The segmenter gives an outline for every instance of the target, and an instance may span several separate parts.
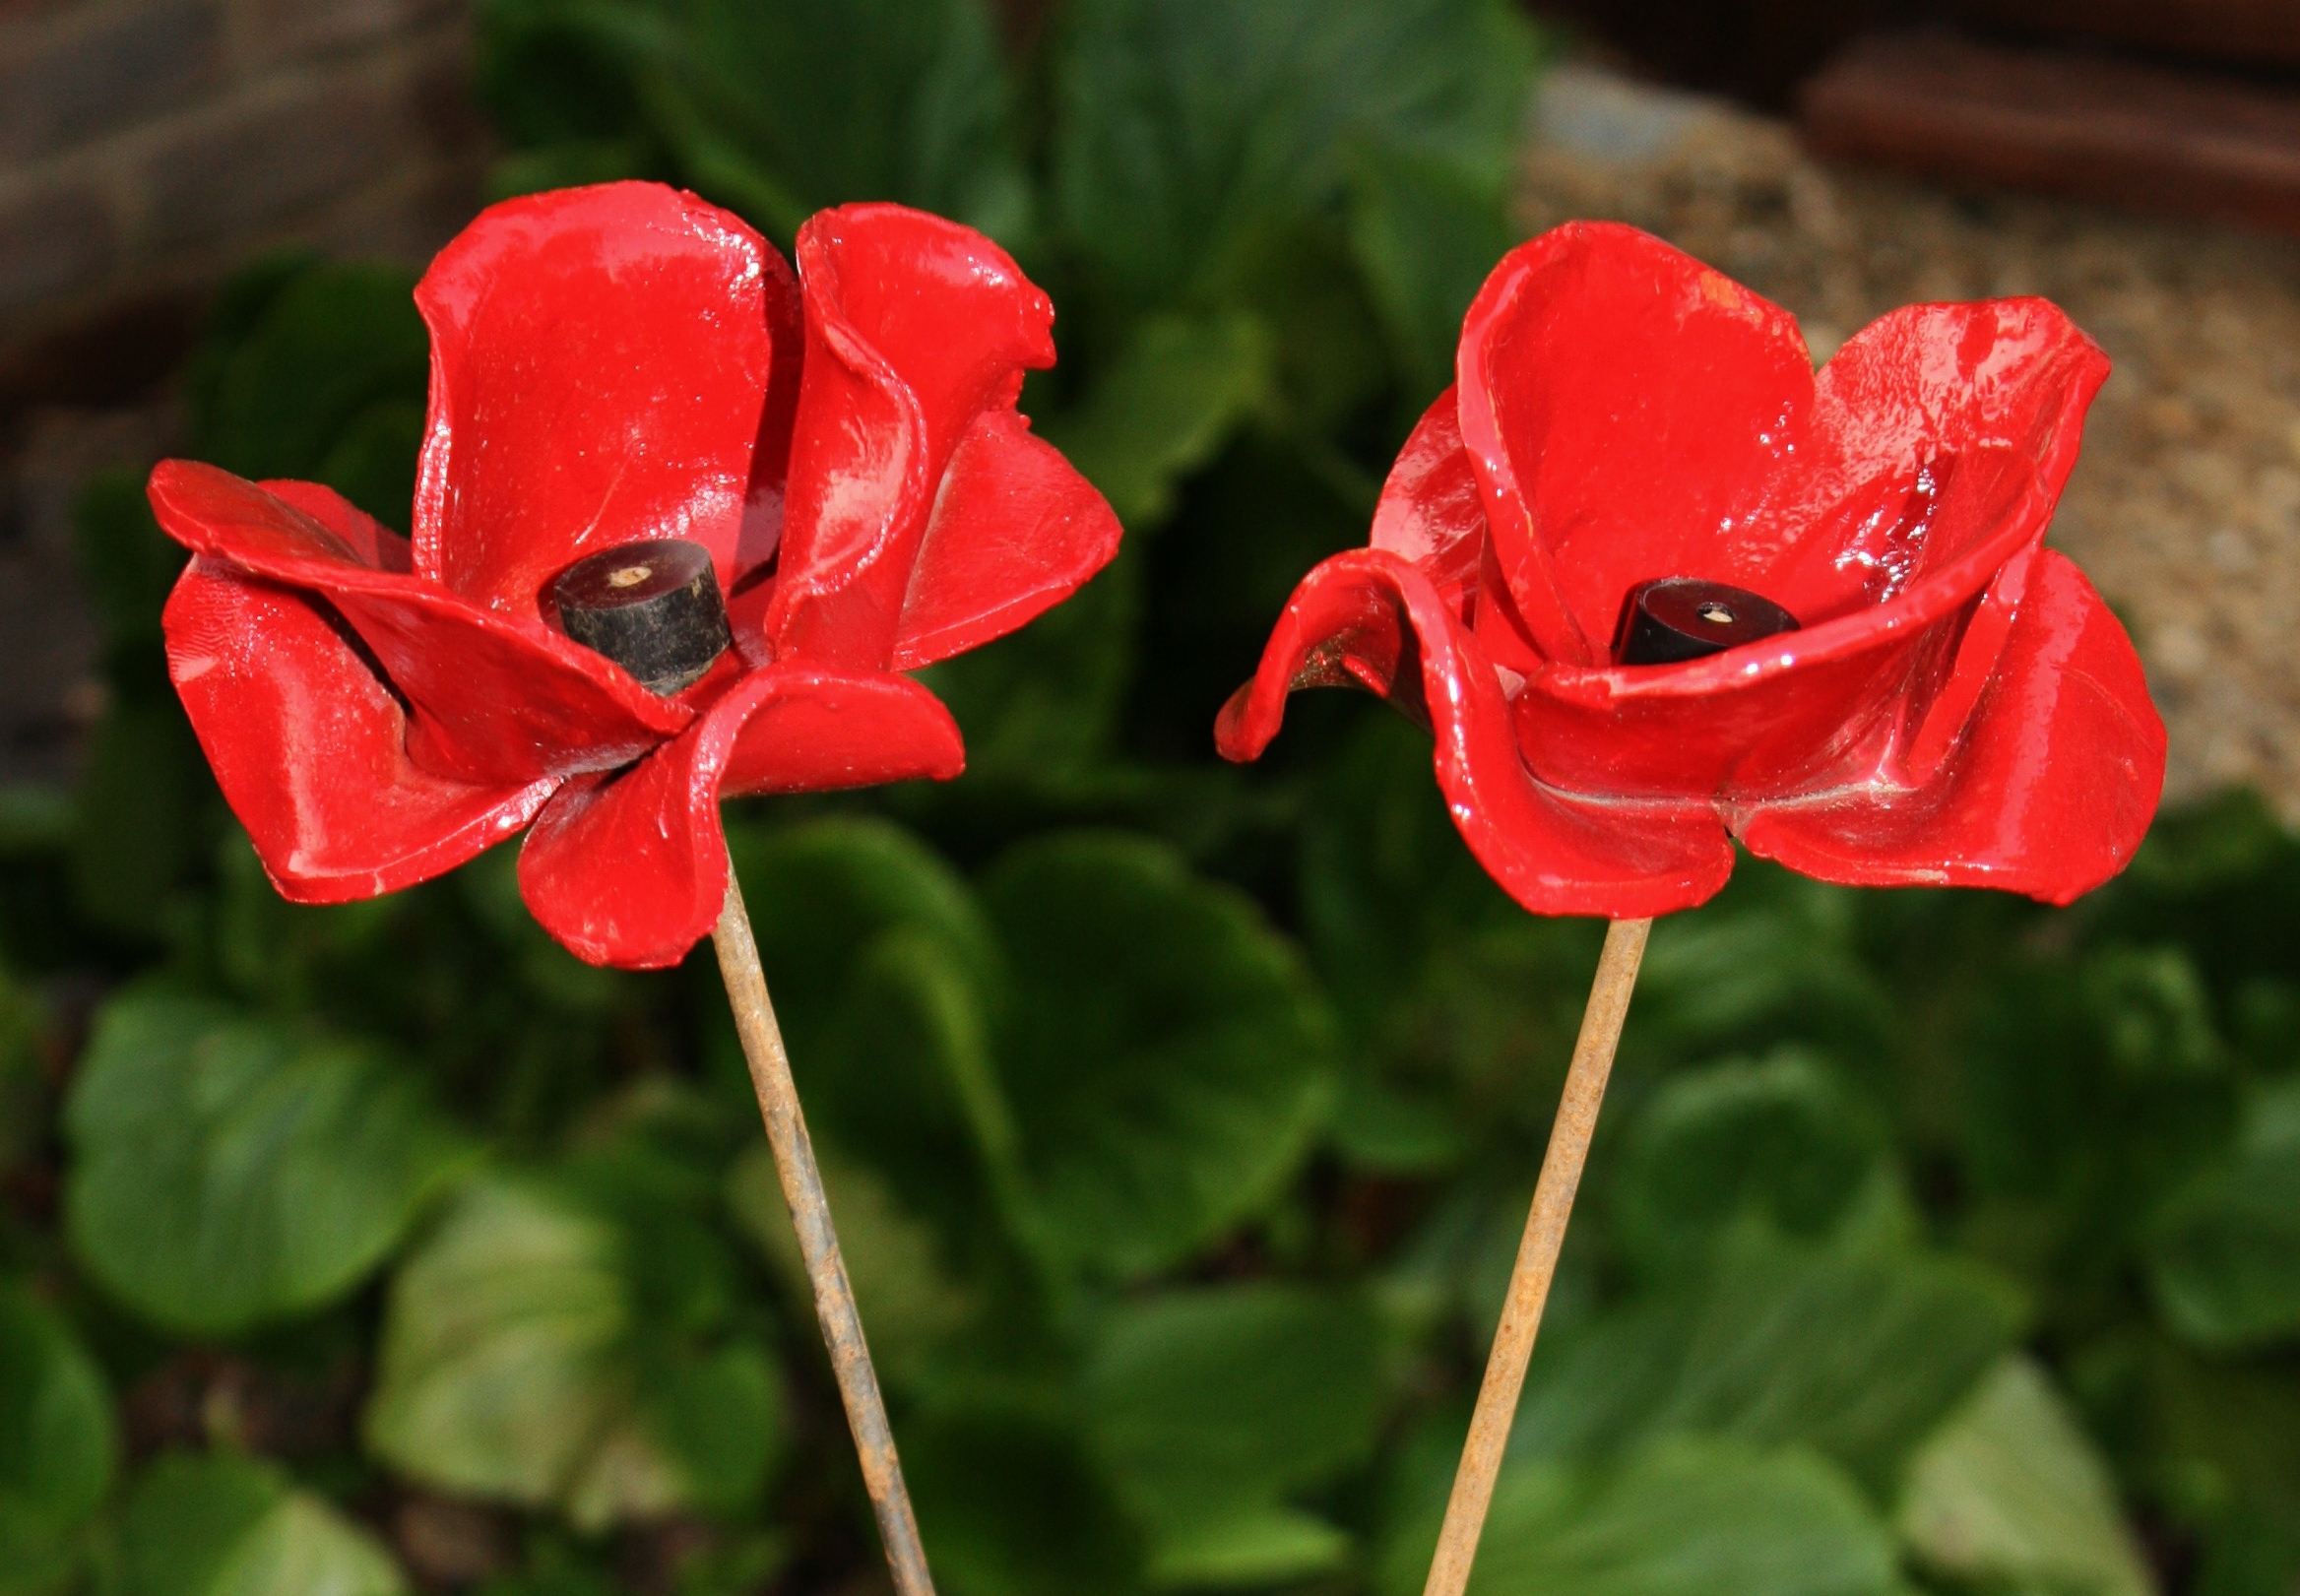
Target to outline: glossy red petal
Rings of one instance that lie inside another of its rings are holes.
[[[1390,470],[1374,511],[1370,545],[1405,557],[1426,575],[1458,618],[1471,622],[1488,526],[1478,480],[1462,439],[1457,411],[1457,388],[1449,386],[1421,417]]]
[[[1809,433],[1796,479],[1741,534],[1755,588],[1790,605],[1808,623],[1907,594],[1992,537],[1990,526],[1946,524],[1932,513],[1931,494],[1975,452],[2010,451],[2033,469],[2044,504],[2056,502],[2078,454],[2084,414],[2110,369],[2106,357],[2058,308],[2039,298],[1910,306],[1881,318],[1846,343],[1818,375]],[[1970,589],[1948,596],[1947,608],[1971,598]]]
[[[802,227],[798,244],[807,342],[792,450],[776,594],[765,624],[777,658],[850,670],[884,670],[892,660],[927,523],[947,464],[980,414],[1013,408],[1025,370],[1053,364],[1052,304],[995,243],[963,226],[894,205],[859,205],[821,213]]]
[[[535,620],[521,621],[478,606],[419,576],[372,567],[356,557],[362,542],[391,537],[330,490],[312,483],[288,486],[295,502],[212,467],[170,460],[154,471],[148,493],[162,530],[194,552],[248,573],[318,595],[350,625],[411,711],[408,737],[410,756],[434,775],[493,788],[624,764],[690,722],[693,710],[648,693],[612,663]]]
[[[626,770],[571,780],[539,818],[520,855],[522,893],[540,923],[578,955],[594,963],[650,969],[675,963],[712,927],[724,899],[728,867],[718,806],[721,796],[768,792],[820,791],[913,778],[956,776],[964,763],[956,725],[931,693],[905,677],[887,674],[849,675],[803,668],[773,668],[741,677],[688,731]]]
[[[1256,758],[1279,729],[1286,696],[1300,687],[1351,684],[1380,693],[1434,729],[1436,776],[1457,826],[1480,862],[1512,897],[1534,913],[1638,918],[1692,907],[1717,892],[1732,870],[1733,851],[1722,824],[1705,804],[1587,803],[1555,792],[1533,780],[1520,754],[1495,667],[1476,636],[1461,625],[1438,589],[1414,565],[1390,551],[1369,549],[1331,557],[1304,578],[1275,628],[1255,677],[1227,704],[1217,725],[1217,744],[1226,759]]]
[[[2155,812],[2164,773],[2166,739],[2130,639],[2075,564],[2049,549],[2039,556],[2002,649],[1994,678],[1936,780],[1914,791],[1873,786],[1789,804],[1756,805],[1735,829],[1752,851],[1822,879],[1865,885],[1927,884],[1994,887],[2065,904],[2113,876],[2129,862]]]
[[[1819,624],[1693,662],[1663,667],[1541,667],[1512,702],[1519,738],[1540,780],[1590,798],[1664,798],[1755,802],[1874,780],[1934,706],[1950,715],[1978,670],[1986,679],[1989,625],[1966,626],[1974,598],[2040,538],[2051,509],[2024,455],[1995,448],[1965,456],[1940,498],[1936,522],[1985,526],[1989,539],[1902,596]]]
[[[723,586],[731,584],[772,357],[764,286],[775,265],[773,252],[735,217],[659,184],[628,182],[527,196],[490,207],[441,252],[415,291],[432,339],[431,401],[415,509],[415,569],[470,600],[526,621],[538,618],[543,586],[584,552],[641,539],[682,537],[711,547]]]
[[[764,302],[772,352],[771,367],[751,462],[751,472],[735,558],[738,582],[747,578],[777,551],[780,543],[790,458],[805,347],[801,303],[797,278],[779,253],[770,248],[765,252]]]
[[[1731,534],[1773,493],[1811,402],[1811,362],[1792,316],[1707,267],[1633,227],[1576,222],[1512,250],[1490,277],[1465,319],[1457,368],[1461,434],[1480,479],[1500,568],[1534,645],[1551,661],[1584,665],[1604,662],[1624,596],[1636,582],[1664,575],[1737,581]]]
[[[407,758],[405,713],[321,602],[303,593],[248,579],[197,556],[177,581],[163,615],[170,675],[220,785],[282,895],[303,903],[338,902],[396,890],[448,870],[526,825],[558,784],[548,777],[517,787],[475,786],[434,776]]]
[[[1019,627],[1076,591],[1118,552],[1121,527],[1105,499],[1055,449],[1031,433],[1027,419],[1009,408],[980,414],[951,456],[931,512],[907,591],[891,661],[893,670],[910,670],[987,643]]]

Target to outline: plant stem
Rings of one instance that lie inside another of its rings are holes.
[[[1617,921],[1609,926],[1451,1494],[1424,1596],[1463,1596],[1506,1444],[1651,924],[1650,920]]]
[[[731,869],[722,915],[712,936],[783,1189],[799,1242],[823,1337],[856,1445],[898,1596],[933,1596],[932,1584],[885,1410],[741,895]]]

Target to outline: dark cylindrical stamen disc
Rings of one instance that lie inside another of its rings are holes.
[[[1629,591],[1616,636],[1616,660],[1621,665],[1660,665],[1699,659],[1771,636],[1800,629],[1801,623],[1782,606],[1757,595],[1723,584],[1688,578],[1671,578],[1646,582]]]
[[[660,540],[619,545],[582,559],[557,576],[550,590],[563,627],[572,638],[614,661],[655,694],[670,696],[700,678],[732,641],[725,606],[707,548],[685,540]]]

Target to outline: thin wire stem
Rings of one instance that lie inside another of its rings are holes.
[[[1616,921],[1609,926],[1452,1490],[1424,1596],[1463,1596],[1501,1462],[1649,931],[1651,920]]]
[[[880,1392],[739,888],[731,872],[722,915],[712,936],[785,1196],[798,1235],[826,1347],[854,1438],[898,1596],[933,1596],[933,1587]]]

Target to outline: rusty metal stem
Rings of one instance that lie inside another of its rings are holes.
[[[1457,1472],[1424,1596],[1463,1596],[1501,1465],[1649,931],[1651,920],[1616,921],[1609,926]]]
[[[886,1414],[739,888],[731,871],[723,912],[712,936],[779,1175],[810,1282],[820,1326],[856,1445],[898,1596],[933,1596],[933,1587]]]

